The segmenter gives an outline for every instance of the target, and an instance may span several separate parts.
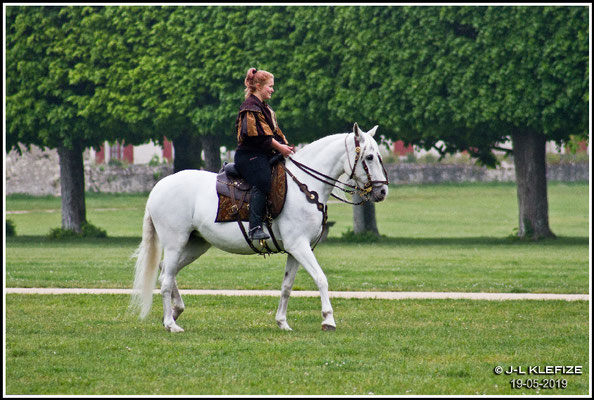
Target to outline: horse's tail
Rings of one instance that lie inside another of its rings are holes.
[[[143,226],[142,241],[132,256],[132,258],[137,258],[135,266],[135,276],[133,286],[133,292],[131,302],[131,307],[136,311],[140,311],[140,318],[144,319],[150,311],[153,298],[153,291],[157,278],[159,262],[160,262],[162,250],[151,216],[147,206],[143,221]]]

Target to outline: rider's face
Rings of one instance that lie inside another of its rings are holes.
[[[256,93],[260,99],[264,101],[270,99],[272,94],[274,91],[274,79],[272,78],[264,84],[258,85],[258,89]]]

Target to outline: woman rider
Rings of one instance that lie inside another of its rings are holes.
[[[271,168],[269,161],[273,155],[279,153],[286,157],[293,154],[293,147],[289,146],[285,137],[278,125],[274,111],[265,102],[270,99],[274,89],[274,76],[266,71],[250,68],[245,76],[245,100],[240,108],[236,123],[236,128],[238,144],[234,160],[237,169],[245,180],[253,186],[250,192],[249,217],[249,239],[254,240],[268,239],[270,237],[262,230],[262,221],[265,210],[267,197],[271,189]]]

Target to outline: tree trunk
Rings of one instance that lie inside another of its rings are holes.
[[[60,170],[61,198],[62,208],[62,228],[66,230],[70,230],[78,233],[82,233],[82,225],[86,220],[85,197],[83,150],[81,144],[75,143],[73,149],[69,149],[63,146],[58,147]]]
[[[219,138],[215,135],[205,135],[201,137],[202,145],[204,150],[205,166],[205,170],[213,172],[218,172],[221,168],[220,147],[220,143]]]
[[[371,232],[379,237],[375,214],[375,205],[372,201],[368,201],[360,205],[353,206],[353,232],[356,234]],[[353,202],[357,203],[363,199],[356,193],[353,196]]]
[[[174,173],[187,169],[200,169],[202,164],[201,154],[202,152],[202,145],[198,135],[193,135],[186,131],[175,137],[173,141],[174,151],[175,156],[174,159]]]
[[[526,132],[513,132],[512,138],[516,176],[519,211],[519,220],[518,237],[536,239],[555,237],[549,227],[546,170],[546,137],[541,134]]]

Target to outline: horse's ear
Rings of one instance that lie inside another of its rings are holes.
[[[368,130],[368,134],[372,137],[374,136],[376,131],[378,127],[378,125],[374,126],[369,132]]]
[[[357,123],[355,122],[353,127],[353,131],[355,136],[355,138],[357,138],[361,146],[365,141],[365,137],[360,130]]]

